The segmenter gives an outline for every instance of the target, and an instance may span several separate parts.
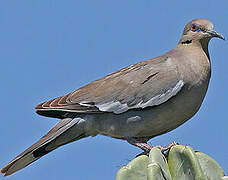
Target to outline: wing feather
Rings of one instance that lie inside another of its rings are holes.
[[[151,107],[157,105],[159,105],[167,101],[181,90],[184,85],[183,81],[177,67],[172,63],[172,59],[168,57],[160,57],[142,62],[129,66],[111,74],[110,74],[103,78],[92,82],[66,95],[40,104],[36,107],[37,113],[47,116],[49,111],[52,117],[56,117],[54,112],[58,111],[58,117],[60,111],[63,118],[65,114],[74,113],[94,113],[111,112],[118,114],[128,111],[130,109]]]

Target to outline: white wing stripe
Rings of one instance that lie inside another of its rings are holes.
[[[125,103],[126,104],[122,104],[118,101],[113,101],[102,104],[96,104],[96,107],[99,108],[100,111],[110,112],[114,112],[115,114],[119,114],[124,112],[130,109],[139,108],[151,107],[152,106],[159,105],[165,102],[173,96],[174,96],[180,91],[184,84],[183,80],[180,80],[174,87],[168,90],[163,94],[156,95],[146,102],[145,103],[141,102],[133,106],[127,107],[129,106]]]
[[[180,80],[176,85],[174,88],[170,89],[166,92],[163,94],[158,95],[152,98],[148,101],[140,105],[141,108],[145,108],[145,107],[157,105],[161,104],[165,102],[173,96],[174,96],[180,91],[184,84],[183,80]],[[138,107],[133,107],[136,108]],[[136,106],[138,106],[137,104]]]

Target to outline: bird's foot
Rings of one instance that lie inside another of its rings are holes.
[[[160,148],[159,149],[163,152],[168,151],[172,146],[177,145],[179,144],[177,142],[173,142],[165,146],[158,145],[154,147]]]
[[[147,144],[147,142],[140,141],[139,139],[134,138],[130,138],[126,140],[129,142],[127,143],[129,143],[140,148],[144,151],[143,154],[147,154],[149,153],[151,149],[155,147],[160,149],[163,152],[167,151],[173,146],[179,144],[175,142],[173,142],[165,146],[157,145],[158,146],[153,146],[149,144]]]

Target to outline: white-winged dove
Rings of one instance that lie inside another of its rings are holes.
[[[52,117],[61,119],[50,131],[37,142],[23,152],[1,169],[1,171],[6,177],[23,168],[44,155],[63,145],[85,137],[101,134],[115,138],[126,140],[130,143],[146,151],[152,147],[146,143],[152,138],[170,131],[176,128],[192,117],[199,109],[206,94],[211,74],[210,58],[208,51],[208,44],[211,38],[216,37],[224,39],[222,35],[213,30],[213,24],[209,21],[205,19],[194,19],[186,25],[182,36],[176,47],[170,51],[158,57],[134,64],[108,75],[103,78],[90,83],[64,96],[42,103],[36,107],[37,113],[44,116]]]

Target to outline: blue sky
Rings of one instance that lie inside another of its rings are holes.
[[[207,18],[213,22],[216,30],[228,38],[228,1],[202,1],[194,0],[186,2],[174,0],[170,1],[134,0],[117,0],[113,1],[101,0],[70,0],[66,1],[52,0],[22,0],[18,1],[6,0],[0,2],[0,65],[1,69],[0,76],[1,119],[0,134],[1,139],[0,154],[0,168],[41,137],[55,124],[57,120],[40,116],[35,113],[34,108],[39,103],[67,93],[121,68],[140,61],[158,56],[173,48],[179,40],[185,24],[195,18]],[[114,179],[119,166],[125,165],[138,154],[142,151],[123,141],[101,136],[93,138],[87,138],[59,148],[24,169],[9,177],[8,180],[35,180],[48,179],[52,180],[73,179],[87,180],[91,179],[98,180]],[[173,141],[192,146],[196,150],[204,152],[214,158],[228,174],[228,160],[227,151],[228,147],[227,134],[228,123],[226,114],[227,110],[228,67],[227,52],[228,45],[226,40],[213,39],[210,43],[209,48],[212,65],[212,76],[209,89],[202,107],[194,117],[182,126],[171,132],[155,138],[150,141],[154,145],[160,144],[165,145]],[[0,179],[4,179],[1,175]]]

